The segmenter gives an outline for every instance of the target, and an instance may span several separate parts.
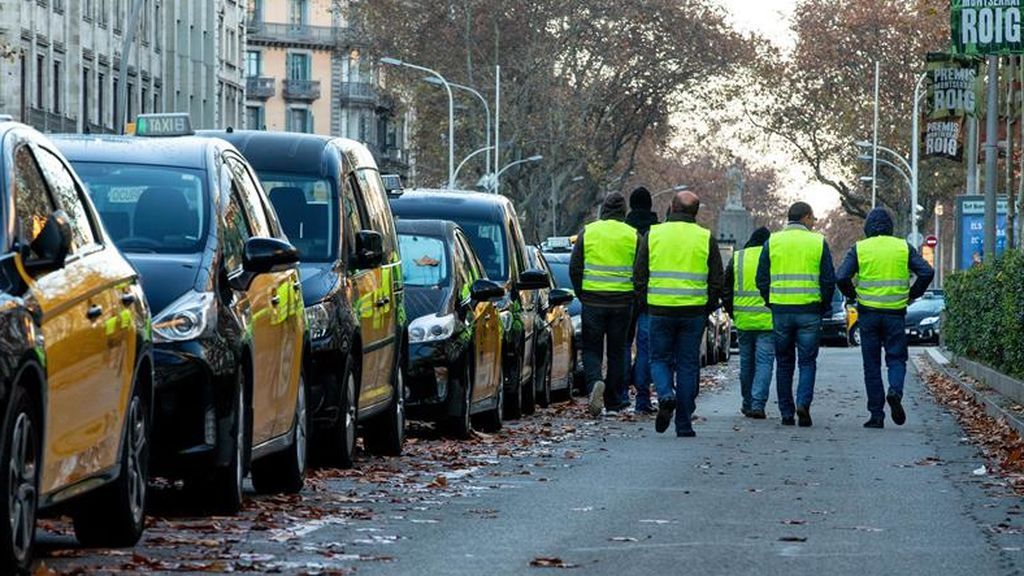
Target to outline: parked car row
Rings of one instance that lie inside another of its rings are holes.
[[[0,525],[0,574],[25,573],[30,567],[37,513],[70,514],[78,540],[89,546],[132,546],[142,535],[150,476],[178,479],[204,509],[230,514],[241,509],[246,476],[258,493],[294,493],[303,487],[310,450],[329,465],[353,466],[358,432],[369,451],[392,456],[402,453],[406,413],[440,422],[455,436],[468,437],[473,425],[493,431],[567,389],[573,373],[572,292],[555,286],[543,254],[525,244],[512,203],[495,195],[428,191],[389,195],[368,148],[352,140],[300,134],[229,131],[192,133],[187,115],[140,115],[134,136],[61,135],[48,139],[20,123],[1,122],[3,204],[0,315],[4,332],[0,371],[7,408],[0,429],[0,455],[10,474],[0,475],[0,508],[11,521]]]

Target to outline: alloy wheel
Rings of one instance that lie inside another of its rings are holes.
[[[36,441],[31,417],[23,412],[18,415],[12,434],[11,453],[9,464],[9,495],[10,525],[13,551],[19,563],[25,560],[32,545],[35,522],[37,499],[37,478],[38,470]]]
[[[351,455],[355,452],[356,434],[356,407],[355,389],[356,385],[354,372],[353,374],[350,370],[347,377],[345,394],[346,396],[346,410],[344,415],[345,437],[345,441]]]
[[[137,396],[132,399],[129,414],[129,421],[128,440],[126,448],[128,452],[128,478],[129,504],[132,517],[136,522],[141,522],[144,512],[147,484],[146,461],[147,439],[145,415],[141,400]]]

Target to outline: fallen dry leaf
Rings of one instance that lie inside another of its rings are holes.
[[[547,568],[560,568],[564,569],[579,568],[578,564],[569,563],[558,557],[536,557],[530,563],[530,567]]]
[[[793,536],[783,536],[779,538],[779,541],[786,542],[805,542],[809,539],[807,537]]]

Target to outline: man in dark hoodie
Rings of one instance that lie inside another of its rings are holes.
[[[720,250],[710,231],[695,222],[700,203],[695,193],[684,191],[673,197],[671,213],[665,223],[652,226],[646,237],[641,240],[636,259],[635,279],[638,293],[645,295],[650,316],[651,368],[659,399],[659,406],[655,424],[656,431],[661,434],[670,426],[674,412],[677,437],[696,437],[691,418],[694,411],[700,372],[700,346],[709,313],[719,307],[723,276]]]
[[[621,400],[619,393],[626,380],[626,344],[635,296],[633,274],[638,236],[636,230],[624,222],[626,214],[626,200],[620,192],[613,192],[606,197],[601,208],[599,220],[587,225],[577,238],[570,260],[569,269],[570,279],[582,305],[582,328],[584,373],[589,396],[589,408],[592,416],[598,417],[606,405],[613,408],[620,408]],[[602,364],[607,357],[607,377],[602,376]]]
[[[812,207],[804,202],[796,202],[788,210],[788,224],[784,229],[771,235],[763,247],[757,271],[756,286],[772,312],[777,361],[776,382],[782,425],[793,426],[798,418],[800,427],[812,427],[810,408],[813,398],[820,341],[822,314],[830,308],[835,289],[835,272],[828,244],[823,235],[812,231],[816,219]],[[795,406],[792,392],[794,373],[799,362],[799,380]]]
[[[636,356],[631,372],[633,385],[636,390],[635,412],[649,414],[654,412],[650,398],[650,387],[652,380],[650,367],[649,320],[646,304],[642,298],[638,298],[634,312],[634,321],[626,344],[627,364],[631,357],[631,345],[635,334]],[[658,217],[652,210],[652,196],[646,188],[641,186],[635,189],[629,197],[630,210],[625,222],[634,227],[641,236],[646,235],[652,225],[658,224]],[[626,399],[628,403],[628,391],[626,391]]]
[[[858,301],[859,325],[864,373],[870,419],[863,425],[867,428],[884,428],[884,405],[888,401],[893,422],[901,426],[907,417],[901,403],[908,356],[904,322],[907,304],[924,295],[934,276],[934,270],[907,242],[893,235],[894,226],[890,214],[882,208],[876,208],[869,213],[864,226],[866,238],[850,249],[838,271],[836,284],[845,296]],[[884,347],[888,372],[889,392],[885,393],[881,371],[881,352]],[[911,286],[910,279],[912,273],[916,278]]]
[[[742,399],[741,413],[745,416],[757,419],[767,418],[765,410],[769,394],[775,359],[775,348],[772,314],[756,287],[756,274],[763,246],[771,236],[767,227],[760,227],[753,233],[743,249],[736,252],[726,268],[723,286],[723,304],[726,311],[733,318],[737,330],[740,355],[740,383]]]

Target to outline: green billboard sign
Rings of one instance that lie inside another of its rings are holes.
[[[958,54],[973,55],[1007,55],[1024,53],[1024,38],[1022,34],[1024,7],[1024,0],[951,0],[951,23],[953,51]]]

